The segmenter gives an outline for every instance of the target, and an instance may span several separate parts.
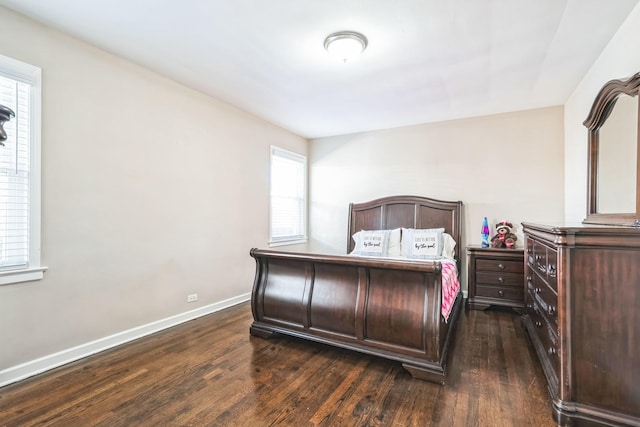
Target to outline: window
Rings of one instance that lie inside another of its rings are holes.
[[[301,242],[306,241],[306,157],[301,155],[271,146],[271,153],[270,234],[270,245]]]
[[[15,116],[3,125],[7,135],[4,147],[0,146],[0,285],[42,279],[45,268],[40,266],[40,96],[41,88],[40,69],[7,57],[0,55],[0,103],[14,111]]]

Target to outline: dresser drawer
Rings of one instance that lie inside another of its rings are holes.
[[[547,251],[547,282],[552,289],[557,292],[557,273],[558,275],[557,266],[557,260],[558,258],[557,253],[554,249],[548,248]]]
[[[478,284],[476,287],[476,296],[507,300],[522,301],[524,297],[523,288],[494,286]]]
[[[527,289],[530,293],[533,299],[538,305],[546,319],[557,328],[558,323],[557,302],[557,296],[545,282],[536,275],[534,274],[531,280],[527,280]]]
[[[524,265],[522,260],[511,260],[489,259],[484,259],[478,258],[476,261],[476,271],[490,271],[497,272],[520,273],[524,273]]]
[[[553,289],[557,292],[557,261],[558,257],[555,249],[550,248],[543,244],[534,240],[528,239],[527,244],[527,251],[531,251],[533,255],[527,254],[527,262],[545,281]]]
[[[547,247],[540,242],[534,241],[533,244],[534,262],[533,267],[540,275],[546,279],[547,269]]]
[[[556,327],[549,324],[542,314],[540,306],[534,302],[532,310],[528,305],[527,312],[530,318],[536,335],[542,346],[543,356],[548,360],[554,371],[556,378],[559,374],[559,369],[560,351]]]
[[[526,260],[527,264],[533,268],[535,267],[534,245],[534,241],[532,239],[528,238],[526,240],[525,262]]]
[[[515,286],[523,288],[524,284],[524,274],[508,273],[480,272],[480,271],[476,273],[476,282],[480,285],[511,286]]]

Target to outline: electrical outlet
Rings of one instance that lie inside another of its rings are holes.
[[[187,301],[188,303],[192,302],[196,302],[198,299],[198,295],[196,292],[195,294],[191,294],[187,296]]]

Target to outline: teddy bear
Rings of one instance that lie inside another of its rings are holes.
[[[515,248],[515,243],[517,239],[517,236],[511,232],[513,225],[509,222],[504,220],[496,224],[496,235],[491,238],[492,247],[497,248],[508,248],[510,249]]]

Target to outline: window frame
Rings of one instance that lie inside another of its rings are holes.
[[[269,239],[268,243],[269,247],[306,243],[308,239],[307,233],[308,229],[308,169],[307,156],[285,149],[272,145],[271,144],[270,149],[269,188]],[[272,187],[272,182],[273,160],[275,155],[287,159],[301,162],[303,166],[303,184],[302,182],[303,194],[302,225],[303,229],[301,235],[295,235],[273,238],[273,210]]]
[[[31,86],[29,103],[30,113],[30,160],[29,201],[30,205],[29,218],[29,259],[26,267],[0,270],[0,285],[33,281],[42,279],[47,268],[41,265],[41,110],[42,106],[41,99],[41,69],[37,67],[0,54],[0,74],[8,78],[28,84]]]

